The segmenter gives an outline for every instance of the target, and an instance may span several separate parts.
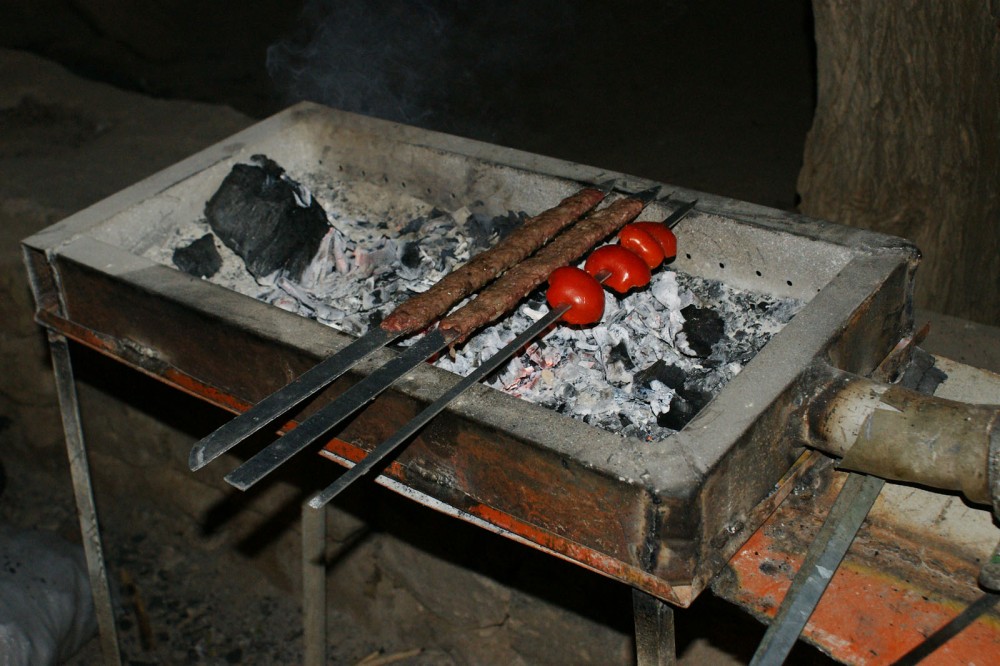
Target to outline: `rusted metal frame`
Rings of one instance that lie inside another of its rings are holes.
[[[419,493],[491,521],[544,547],[552,546],[574,558],[581,557],[614,576],[617,570],[643,570],[641,559],[628,545],[641,542],[648,530],[647,516],[653,501],[640,486],[614,483],[591,470],[580,470],[578,463],[507,433],[473,429],[455,419],[441,419],[428,425],[415,439],[383,472]],[[420,411],[423,405],[402,395],[384,395],[375,407],[381,415],[392,414],[391,422],[360,419],[340,433],[340,440],[352,443],[327,445],[325,453],[332,458],[355,462],[396,427],[396,418],[404,419]],[[675,579],[663,577],[667,582],[686,579],[690,563],[679,557]]]
[[[591,570],[640,588],[660,598],[668,599],[680,605],[690,604],[669,585],[638,568],[608,557],[598,551],[536,528],[515,518],[511,514],[489,508],[466,498],[455,498],[456,504],[462,504],[469,515],[490,522],[516,540],[582,565]],[[246,408],[248,403],[173,368],[157,362],[154,366],[138,364],[145,356],[137,356],[115,339],[95,332],[49,313],[41,312],[36,315],[40,322],[64,333],[73,340],[179,390],[217,406],[234,411]],[[365,452],[356,445],[335,437],[327,444],[324,452],[328,458],[360,459]],[[395,461],[385,472],[392,478],[412,484],[414,480],[408,469]],[[290,420],[284,427],[291,428],[296,424]]]
[[[36,312],[36,320],[50,330],[50,340],[54,335],[65,343],[67,337],[114,360],[183,392],[230,411],[239,411],[249,407],[248,403],[201,382],[183,372],[160,363],[142,364],[140,359],[148,358],[121,344],[114,338],[97,333],[62,318],[45,309]],[[303,504],[301,532],[303,591],[303,627],[304,665],[317,666],[326,663],[327,638],[326,589],[326,512],[314,510]],[[102,587],[107,594],[107,579],[97,526],[97,515],[90,489],[89,467],[80,472],[73,464],[74,454],[70,454],[71,469],[83,534],[97,534],[96,552],[88,548],[87,556],[102,640],[102,650],[107,655],[113,640],[118,661],[107,659],[108,663],[121,663],[117,645],[117,625],[114,621],[113,610],[104,610],[111,597],[105,601],[100,594]],[[286,422],[281,430],[293,428],[295,422]],[[81,492],[89,496],[89,504],[81,496]],[[111,612],[110,625],[104,617]],[[92,542],[84,538],[85,549]],[[72,439],[67,433],[67,448]],[[87,467],[84,450],[83,466]],[[54,364],[57,356],[53,347]],[[57,371],[57,386],[60,380]],[[84,528],[85,523],[93,527]]]
[[[834,452],[840,456],[843,446],[849,446],[857,433],[862,430],[868,432],[869,428],[859,426],[860,421],[865,420],[874,408],[872,404],[881,401],[884,393],[890,390],[898,392],[905,390],[898,386],[888,387],[852,374],[835,371],[825,364],[817,363],[802,384],[820,392],[812,405],[808,399],[800,400],[810,407],[804,420],[808,422],[807,429],[800,436],[800,440],[811,441],[824,438],[841,447]],[[764,663],[772,663],[766,659],[767,655],[775,656],[774,645],[777,641],[772,632],[786,616],[785,624],[793,624],[788,618],[788,606],[801,602],[801,595],[796,595],[796,589],[806,579],[812,580],[810,559],[818,555],[817,543],[823,541],[823,533],[838,523],[832,517],[840,509],[854,514],[858,525],[873,503],[878,491],[884,484],[884,480],[876,477],[866,477],[849,471],[843,490],[837,495],[830,515],[810,547],[810,551],[786,594],[780,610],[759,649],[754,663],[758,663],[757,656],[764,655]],[[987,455],[980,449],[993,448],[997,429],[990,425],[996,418],[996,408],[986,408],[984,421],[982,407],[949,402],[910,391],[907,398],[917,401],[918,407],[912,409],[911,420],[916,420],[903,430],[918,432],[934,425],[934,415],[942,411],[963,412],[972,409],[972,413],[958,419],[952,418],[944,419],[948,424],[956,420],[979,437],[961,437],[972,440],[978,453],[972,456],[979,476],[984,476],[983,462]],[[988,593],[971,604],[963,611],[915,646],[895,663],[902,664],[916,663],[931,654],[960,633],[993,607],[1000,596]],[[885,380],[900,374],[913,349],[927,333],[926,328],[901,341],[872,374],[874,379]],[[987,562],[979,572],[979,583],[988,590],[992,590],[989,573],[992,562]],[[860,495],[866,493],[857,491],[858,486],[870,488],[864,500]],[[980,502],[989,503],[988,493],[981,493]],[[968,485],[966,479],[956,480],[956,487]],[[855,499],[847,502],[849,491],[854,491]],[[995,643],[1000,643],[1000,631],[996,631]],[[824,568],[832,573],[835,568],[827,564]],[[803,615],[801,623],[803,627],[808,617]],[[897,623],[889,622],[888,627],[895,627]],[[824,575],[825,582],[829,582],[829,575]],[[785,632],[785,638],[792,636],[789,632]],[[994,559],[1000,560],[994,552]],[[978,425],[970,426],[971,421]],[[820,557],[829,555],[825,552]]]
[[[752,665],[782,664],[794,646],[861,526],[885,484],[884,479],[851,473],[837,497],[815,540],[811,544],[803,562],[751,661]],[[885,379],[898,373],[910,357],[913,347],[928,334],[927,326],[920,331],[899,341],[873,372],[873,377]]]
[[[787,325],[707,407],[675,439],[689,439],[703,432],[719,436],[720,428],[734,429],[744,413],[758,408],[756,418],[734,434],[728,450],[718,457],[699,490],[704,524],[697,559],[702,565],[692,585],[701,590],[751,536],[768,514],[760,503],[770,501],[780,480],[773,470],[788,469],[802,451],[786,434],[789,416],[798,410],[803,373],[817,358],[834,357],[853,372],[870,372],[913,326],[904,301],[912,275],[915,254],[902,252],[886,256],[857,256],[836,279]],[[763,376],[758,370],[761,364],[768,364],[784,376],[779,391],[765,400],[769,407],[759,410],[760,394],[757,385],[746,387],[751,375],[758,380]],[[764,470],[760,475],[742,475],[725,472],[725,468]],[[733,388],[741,386],[747,403],[733,403]],[[729,512],[711,509],[724,497]],[[804,353],[798,342],[807,338],[813,346]],[[724,398],[730,402],[724,414],[719,402]],[[708,437],[703,437],[704,445],[714,446]],[[794,359],[792,372],[784,369]],[[726,422],[731,413],[737,418]]]
[[[208,326],[209,313],[193,311],[159,295],[155,300],[140,287],[106,275],[65,257],[56,257],[57,270],[62,275],[68,308],[83,329],[99,326],[107,339],[118,341],[120,348],[134,348],[130,363],[136,364],[158,377],[184,377],[175,364],[199,369],[199,377],[183,383],[191,394],[201,395],[205,387],[214,387],[215,396],[238,394],[244,405],[252,387],[252,398],[266,393],[268,387],[254,386],[253,381],[268,376],[247,365],[265,362],[254,355],[269,354],[268,367],[287,367],[292,360],[302,370],[315,361],[309,353],[268,340],[251,331],[231,326]],[[339,439],[364,442],[380,430],[403,424],[402,419],[412,415],[421,403],[405,394],[393,393],[381,398],[374,411],[382,415],[379,419],[362,413]],[[615,511],[589,515],[582,523],[606,552],[627,562],[631,559],[626,551],[616,552],[634,540],[634,534],[618,540],[614,533],[622,528]],[[586,470],[577,470],[575,462],[556,459],[550,451],[532,447],[533,452],[553,458],[547,466],[555,475],[545,483],[558,483],[561,476],[572,486],[574,474],[597,483],[597,476]],[[553,520],[581,521],[576,504],[564,497],[565,505]],[[468,428],[481,432],[480,441],[494,440],[496,433],[460,415],[454,415]],[[196,330],[201,327],[212,333],[211,339],[193,341],[184,336],[185,330]],[[238,364],[220,361],[218,346],[230,346],[230,355],[246,360]],[[641,488],[627,487],[615,491],[631,493],[632,497],[625,505],[643,501]],[[154,282],[170,271],[164,270],[139,277]],[[513,449],[495,449],[497,457],[511,458]],[[343,386],[338,384],[311,407],[337,393]],[[599,482],[610,488],[619,486],[615,478]],[[622,509],[624,496],[614,499],[616,510]],[[241,377],[227,380],[236,367]],[[313,328],[332,336],[324,327],[313,324]],[[505,436],[515,447],[525,443]],[[515,459],[516,464],[530,468],[530,464]],[[577,424],[589,433],[593,428]]]
[[[795,415],[790,421],[803,423],[797,438],[841,458],[840,467],[877,474],[869,477],[851,472],[786,595],[753,660],[754,664],[781,663],[802,631],[885,482],[883,477],[919,483],[933,487],[961,491],[973,502],[996,505],[998,501],[997,481],[988,466],[989,456],[996,452],[1000,435],[1000,407],[972,405],[924,395],[906,387],[916,384],[889,385],[832,369],[824,363],[816,363],[803,383],[814,398],[803,397],[805,416]],[[898,357],[908,357],[915,340],[925,332],[903,339],[872,375],[883,380],[899,369]],[[990,580],[988,563],[979,574],[981,585],[986,572],[987,590]],[[922,652],[919,645],[910,655]]]
[[[588,547],[519,520],[513,515],[457,495],[451,500],[462,509],[459,518],[483,527],[483,523],[490,523],[489,529],[512,539],[645,591],[658,598],[668,600],[677,605],[686,606],[694,599],[685,592],[685,586],[673,586],[641,569]],[[47,312],[38,312],[35,317],[40,323],[61,332],[71,339],[112,359],[197,398],[231,411],[248,408],[248,402],[204,383],[177,369],[159,362],[150,364],[147,356],[139,355],[115,338],[101,334]],[[365,454],[357,444],[333,437],[327,444],[323,454],[332,460],[358,460]],[[400,481],[419,488],[412,475],[412,470],[398,462],[393,462],[384,472],[391,480],[378,479],[385,485],[394,485],[390,481]],[[425,495],[417,502],[440,509],[430,495]],[[791,488],[791,484],[783,484],[779,499]],[[292,429],[296,423],[292,420],[284,424],[283,429]],[[405,494],[416,497],[417,490]],[[800,471],[788,477],[793,479]]]
[[[65,336],[54,330],[48,330],[48,338],[70,469],[91,591],[97,617],[102,653],[106,664],[121,664],[117,626],[107,573],[84,436],[81,422],[68,342]]]
[[[914,666],[920,663],[968,627],[1000,602],[1000,594],[987,593],[968,606],[958,615],[904,655],[893,662],[893,666]]]
[[[677,663],[674,612],[670,605],[637,589],[633,589],[632,596],[637,666],[673,666]]]
[[[980,597],[974,585],[979,565],[957,556],[930,540],[916,541],[894,530],[868,522],[861,530],[801,637],[843,663],[888,663],[913,649],[954,618],[957,609],[966,607]],[[847,475],[836,471],[829,465],[819,466],[810,482],[780,507],[730,561],[725,571],[713,581],[713,592],[743,608],[767,624],[784,597],[830,505],[834,502]],[[1000,652],[1000,617],[995,610],[968,626],[947,643],[948,657],[955,663],[978,663],[982,655]],[[913,553],[920,552],[919,562],[914,561]]]
[[[140,358],[146,365],[161,363],[160,357],[175,359],[186,367],[196,367],[207,372],[209,376],[228,377],[233,368],[231,363],[220,361],[218,353],[206,354],[203,347],[176,340],[187,330],[208,329],[219,342],[198,341],[214,350],[224,342],[233,348],[232,355],[257,362],[256,347],[263,354],[283,359],[270,358],[269,362],[280,366],[286,362],[284,355],[299,358],[303,369],[314,361],[309,354],[298,348],[264,339],[257,333],[225,323],[219,331],[209,324],[215,313],[194,310],[186,304],[175,303],[171,295],[155,291],[162,280],[173,280],[182,289],[189,281],[164,268],[143,269],[138,275],[128,274],[129,282],[110,276],[65,257],[57,257],[58,271],[68,277],[63,281],[70,307],[84,318],[110,327],[115,338],[140,341],[135,346]],[[664,521],[670,501],[664,502],[656,509],[653,497],[648,495],[633,509],[642,516],[634,522],[635,528],[646,529],[661,524],[666,525],[670,531],[657,536],[669,544],[674,557],[664,558],[675,566],[690,566],[691,558],[681,555],[686,544],[685,530],[700,529],[695,522],[685,527],[680,513],[674,512]],[[613,538],[620,526],[598,524],[608,516],[591,515],[580,524],[590,532],[573,534],[573,541],[596,546],[595,550],[629,562],[638,563],[637,554],[616,551],[624,545],[649,541],[650,533],[636,533],[622,539]],[[531,516],[533,507],[504,504],[509,501],[505,493],[494,493],[490,497],[478,496],[481,502],[497,507],[504,513],[525,512]],[[265,393],[255,382],[270,374],[253,372],[252,379],[225,383],[237,386],[239,392]],[[672,587],[686,588],[680,581],[685,573],[679,570],[655,571],[656,575],[670,582]],[[378,419],[359,419],[364,427],[347,439],[363,442],[363,432],[381,424]],[[568,515],[537,524],[543,531],[559,524],[562,519],[580,522],[580,517]],[[553,476],[546,484],[567,475],[567,470],[551,465]],[[419,404],[406,396],[390,396],[394,408],[405,402]],[[123,301],[133,315],[123,322],[121,309]],[[384,403],[378,410],[383,414],[404,413],[385,407],[391,403]],[[523,441],[513,448],[501,447],[503,455],[508,457]],[[295,322],[304,328],[323,330],[321,326]],[[428,439],[422,453],[435,450]],[[631,491],[640,499],[644,490],[634,487]],[[543,447],[535,450],[551,457],[553,453]],[[250,300],[232,294],[225,294],[241,302]],[[478,465],[483,462],[467,458],[466,464]],[[430,494],[442,494],[441,489],[428,488]],[[445,460],[453,463],[451,451],[446,451]],[[605,482],[610,486],[621,485],[612,478]],[[571,474],[567,478],[571,486],[576,485]],[[246,306],[264,307],[251,301]],[[580,470],[587,476],[594,471]],[[572,459],[569,463],[574,469],[576,464]]]

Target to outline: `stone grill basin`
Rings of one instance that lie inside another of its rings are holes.
[[[911,292],[918,251],[905,241],[664,184],[677,200],[699,199],[698,211],[675,229],[683,247],[673,267],[676,271],[781,299],[796,299],[805,305],[684,429],[659,442],[620,436],[484,386],[474,387],[434,421],[385,469],[377,481],[424,504],[624,582],[672,603],[687,606],[788,492],[803,465],[796,463],[803,449],[787,424],[810,368],[818,361],[860,376],[869,374],[912,329]],[[234,165],[263,153],[293,173],[326,171],[339,180],[368,181],[452,211],[464,201],[481,201],[487,214],[506,215],[511,209],[538,213],[581,186],[614,178],[624,191],[640,191],[657,182],[302,103],[199,153],[25,240],[24,249],[41,323],[178,388],[233,411],[245,409],[350,341],[347,334],[148,259],[148,251],[203,214],[205,204]],[[335,461],[356,461],[459,379],[454,374],[426,364],[405,376],[331,439],[322,453]],[[290,418],[299,421],[397,353],[387,349],[374,355]],[[653,203],[644,218],[664,218],[671,207]]]

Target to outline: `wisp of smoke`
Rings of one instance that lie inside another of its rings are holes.
[[[517,111],[511,92],[539,58],[553,59],[553,45],[569,26],[572,12],[559,2],[460,2],[456,0],[307,0],[296,33],[268,48],[267,71],[289,102],[309,100],[346,110],[395,121],[491,139],[498,120],[509,120]]]

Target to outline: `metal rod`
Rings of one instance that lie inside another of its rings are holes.
[[[1000,602],[1000,594],[990,593],[988,592],[971,604],[946,624],[937,630],[923,641],[901,657],[892,663],[892,666],[914,666],[921,662],[974,622],[981,616],[989,611]]]
[[[298,427],[265,448],[226,476],[225,480],[238,489],[245,490],[251,487],[299,452],[324,435],[335,426],[373,399],[402,376],[448,346],[455,339],[434,329],[411,347],[350,388],[331,403],[301,423]]]
[[[672,230],[680,221],[684,219],[687,215],[695,206],[700,200],[696,199],[682,205],[672,212],[662,223]]]
[[[246,439],[334,381],[359,362],[398,337],[379,328],[374,328],[335,354],[316,365],[282,388],[266,397],[244,413],[237,416],[194,445],[189,456],[190,470],[196,471]]]
[[[365,474],[423,427],[464,391],[494,372],[518,350],[530,342],[570,309],[571,305],[564,305],[551,311],[534,323],[507,345],[479,365],[474,371],[457,383],[397,431],[389,438],[376,447],[344,474],[309,501],[309,506],[317,510],[324,506],[349,485]]]
[[[68,342],[64,336],[49,329],[48,338],[70,469],[92,595],[96,612],[104,664],[121,665],[117,627],[107,574],[84,438],[83,434]]]
[[[796,575],[777,613],[752,659],[749,666],[769,666],[782,664],[793,647],[840,564],[885,483],[882,478],[850,473],[816,538],[811,544],[802,565]]]

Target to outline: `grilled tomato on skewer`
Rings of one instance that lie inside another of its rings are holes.
[[[545,296],[551,308],[555,308],[568,304],[573,306],[561,318],[568,323],[578,325],[588,325],[600,321],[604,312],[604,293],[600,283],[590,274],[578,268],[566,266],[554,270],[548,278],[549,286]]]
[[[625,293],[634,288],[646,286],[651,280],[650,269],[646,262],[637,254],[619,245],[606,245],[595,250],[587,259],[585,265],[585,270],[593,276],[605,271],[610,273],[610,277],[604,283],[619,293]]]

